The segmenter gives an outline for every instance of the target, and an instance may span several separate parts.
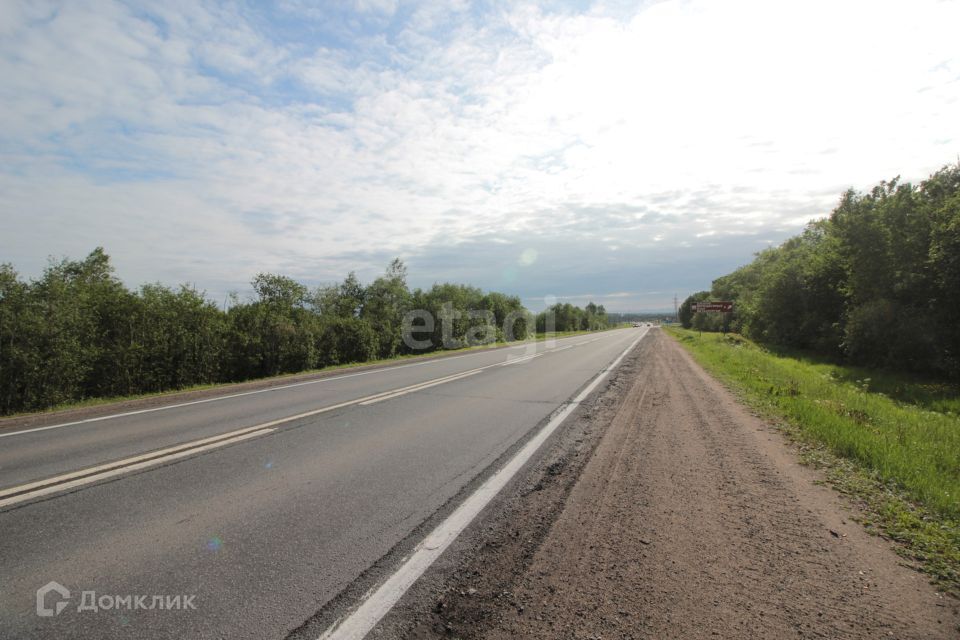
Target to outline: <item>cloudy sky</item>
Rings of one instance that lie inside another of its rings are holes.
[[[827,214],[847,187],[865,189],[883,178],[922,179],[960,153],[960,2],[668,0],[663,2],[408,2],[401,0],[253,3],[67,1],[60,3],[1,1],[0,18],[0,262],[12,262],[24,276],[38,276],[50,256],[80,257],[102,244],[127,284],[192,282],[216,299],[233,289],[242,292],[258,271],[280,272],[311,284],[333,281],[353,270],[369,281],[396,255],[407,261],[413,286],[448,280],[519,294],[535,310],[547,294],[582,304],[590,298],[614,310],[669,308],[675,292],[682,296],[743,263],[755,252],[798,232],[807,220]]]

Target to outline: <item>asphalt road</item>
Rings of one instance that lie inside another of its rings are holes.
[[[447,504],[608,365],[647,329],[626,329],[558,340],[549,348],[523,346],[350,373],[293,385],[50,429],[0,435],[0,638],[283,638],[316,613]],[[50,594],[46,604],[67,603],[60,614],[42,618],[36,611],[36,591],[53,580],[70,590],[69,599]],[[85,592],[96,592],[99,610],[80,610]],[[171,448],[166,457],[150,459]]]

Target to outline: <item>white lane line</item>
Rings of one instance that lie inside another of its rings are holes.
[[[498,351],[527,348],[538,343],[526,341],[525,343],[499,349],[484,350],[476,353],[445,357],[439,357],[415,363],[385,367],[349,374],[321,378],[302,382],[231,394],[151,408],[101,416],[40,427],[4,433],[0,433],[0,438],[9,437],[78,425],[180,408],[252,395],[323,383],[386,372],[483,355]],[[573,337],[559,340],[568,340]]]
[[[39,487],[50,487],[51,492],[67,485],[72,486],[97,481],[100,477],[100,473],[116,469],[119,473],[128,470],[135,464],[158,464],[181,452],[187,453],[204,450],[208,444],[242,437],[251,432],[264,433],[282,424],[358,404],[364,404],[412,392],[428,386],[433,386],[464,377],[464,373],[454,376],[448,376],[431,381],[364,397],[327,406],[253,426],[182,444],[168,448],[45,479],[22,485],[11,487],[0,491],[0,498],[18,494],[14,501],[24,500],[34,495],[33,490]],[[467,372],[471,375],[489,367],[485,367]],[[7,504],[9,500],[2,500],[0,506]]]
[[[645,331],[572,400],[555,411],[549,422],[500,469],[490,477],[420,543],[394,574],[364,598],[358,608],[345,618],[336,622],[321,635],[319,640],[362,640],[413,584],[523,466],[572,411],[598,386],[647,333]]]
[[[543,353],[539,353],[531,355],[522,356],[504,363],[498,363],[478,368],[431,381],[421,383],[402,389],[385,393],[359,403],[360,405],[365,406],[394,398],[435,386],[462,379],[476,374],[482,371],[496,367],[505,366],[527,362],[545,354]],[[544,353],[553,353],[557,351],[561,351],[564,349],[555,349]]]
[[[180,451],[158,458],[154,458],[141,462],[107,470],[99,473],[74,480],[44,487],[33,491],[0,500],[0,508],[88,484],[171,461],[227,445],[239,442],[275,431],[274,427],[255,431],[202,446]]]
[[[522,356],[499,364],[494,366],[509,366],[526,362],[541,356],[545,353],[554,353],[558,351],[562,351],[564,349],[553,349],[546,352],[539,353],[526,356]]]
[[[366,406],[405,395],[435,386],[462,379],[479,373],[481,370],[477,369],[446,378],[438,379],[438,380],[418,385],[414,387],[380,396],[370,400],[359,403],[362,406]]]
[[[60,484],[70,480],[94,475],[106,471],[122,467],[126,467],[132,464],[164,457],[185,450],[191,450],[204,445],[239,436],[250,432],[262,430],[269,425],[258,425],[247,428],[166,448],[76,471],[0,490],[0,498],[4,498],[10,495],[24,493],[38,488],[56,484]]]
[[[495,367],[502,366],[501,362],[467,371],[331,405],[256,425],[181,444],[175,446],[32,482],[0,490],[0,507],[69,488],[98,481],[107,473],[115,475],[137,468],[159,464],[167,460],[174,459],[220,445],[222,441],[234,441],[252,432],[265,433],[282,424],[355,405],[365,406],[468,377]],[[540,353],[521,357],[507,364],[528,361],[544,354]]]

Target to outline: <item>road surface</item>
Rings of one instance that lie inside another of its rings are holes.
[[[647,330],[625,329],[558,340],[547,348],[525,345],[336,375],[331,377],[89,421],[0,434],[0,638],[283,638],[313,616],[392,550],[416,543],[425,523],[454,507],[457,501]],[[37,615],[36,590],[53,580],[70,591],[69,598],[48,594],[49,617]],[[91,591],[97,594],[97,612],[89,607]],[[67,603],[60,614],[53,612],[57,602]]]

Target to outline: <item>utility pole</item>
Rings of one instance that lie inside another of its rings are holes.
[[[673,299],[674,307],[674,320],[675,322],[679,322],[678,313],[678,305],[676,292]]]

